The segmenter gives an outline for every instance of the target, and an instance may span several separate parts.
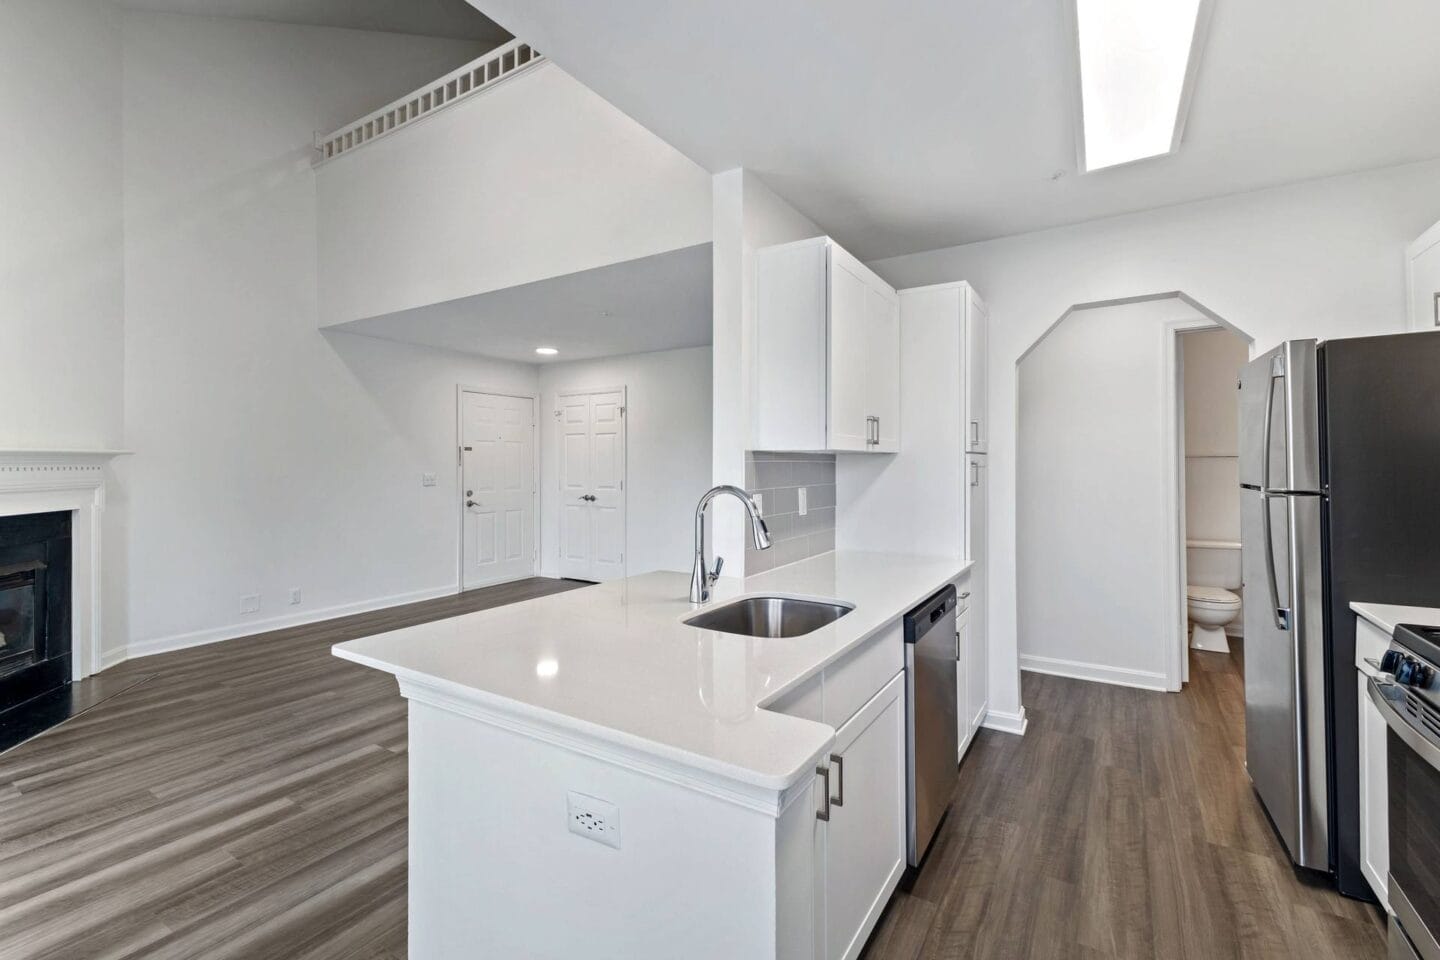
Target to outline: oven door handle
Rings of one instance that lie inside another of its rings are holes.
[[[1423,735],[1404,717],[1399,713],[1382,690],[1382,686],[1400,689],[1397,684],[1381,682],[1372,677],[1367,679],[1367,691],[1370,698],[1380,711],[1390,729],[1423,760],[1433,768],[1440,772],[1440,748]]]

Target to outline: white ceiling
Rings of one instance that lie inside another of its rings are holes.
[[[160,12],[183,13],[420,35],[479,41],[497,45],[511,39],[505,31],[463,0],[119,0],[122,7]]]
[[[745,165],[862,257],[873,258],[1000,236],[1306,179],[1440,156],[1440,2],[1423,0],[1217,0],[1183,144],[1177,155],[1076,176],[1072,64],[1060,0],[924,0],[878,6],[871,0],[804,3],[769,0],[471,0],[488,15],[536,46],[573,75],[712,172]]]
[[[335,330],[530,363],[555,362],[709,345],[712,327],[712,251],[709,243],[452,301],[328,327]],[[537,357],[536,346],[554,346],[561,352],[554,358]]]

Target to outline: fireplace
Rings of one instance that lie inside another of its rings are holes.
[[[0,516],[0,713],[69,684],[72,674],[71,584],[71,511]]]

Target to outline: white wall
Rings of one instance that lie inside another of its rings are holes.
[[[690,571],[693,544],[693,513],[699,497],[710,487],[711,423],[711,348],[703,347],[548,365],[540,367],[541,517],[541,574],[559,577],[559,428],[554,415],[557,394],[626,387],[627,530],[626,569],[631,575],[656,570]]]
[[[750,383],[755,317],[754,252],[765,246],[822,235],[824,231],[781,199],[752,172],[738,168],[713,176],[714,338],[712,483],[745,486],[745,455],[750,439]],[[743,573],[746,526],[741,506],[728,496],[712,502],[713,552],[726,557],[729,571],[738,576]]]
[[[710,241],[710,175],[552,64],[543,64],[319,169],[321,324],[330,325],[437,303]]]
[[[1020,710],[1016,613],[1016,361],[1070,306],[1178,290],[1189,294],[1251,336],[1258,351],[1289,337],[1327,337],[1401,331],[1405,324],[1402,250],[1440,214],[1440,162],[1428,162],[1148,211],[1143,213],[881,261],[870,265],[898,288],[961,278],[973,282],[992,310],[990,339],[991,489],[990,584],[991,710],[1009,712]]]
[[[1017,626],[1022,667],[1161,689],[1166,686],[1167,644],[1175,642],[1178,595],[1169,579],[1177,573],[1173,487],[1174,431],[1165,423],[1173,408],[1164,393],[1175,386],[1165,375],[1170,322],[1203,319],[1180,301],[1172,299],[1075,311],[1058,324],[1019,363]]]
[[[121,233],[120,16],[111,3],[85,0],[6,0],[0,4],[0,90],[4,90],[6,139],[0,150],[0,334],[6,346],[0,352],[0,447],[119,448],[123,442],[123,289]]]
[[[120,467],[120,497],[128,503],[128,571],[128,619],[110,635],[111,647],[128,630],[132,652],[256,631],[286,620],[455,589],[458,571],[455,460],[456,384],[480,381],[532,393],[538,381],[533,368],[318,330],[315,191],[309,147],[314,130],[331,128],[472,57],[472,45],[430,39],[223,19],[134,13],[124,18],[126,404],[127,442],[137,453]],[[261,593],[261,612],[241,617],[239,596]],[[421,488],[421,472],[438,473],[438,487]],[[305,602],[290,607],[286,593],[300,586]]]

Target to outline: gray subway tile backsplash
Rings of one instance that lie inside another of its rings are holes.
[[[772,548],[759,552],[746,540],[746,574],[759,573],[835,549],[836,496],[835,491],[835,456],[831,454],[753,451],[747,453],[745,474],[748,493],[761,495],[763,513],[771,533]],[[807,491],[807,513],[802,517],[798,512],[798,491],[802,486]]]

